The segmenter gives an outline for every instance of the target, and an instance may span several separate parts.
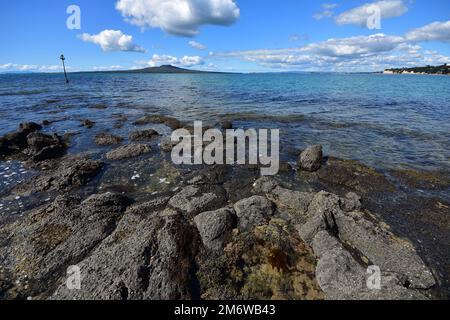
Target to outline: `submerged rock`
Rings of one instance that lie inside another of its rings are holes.
[[[178,129],[182,127],[182,125],[180,121],[174,118],[165,116],[155,115],[153,116],[146,116],[141,118],[137,120],[132,124],[137,125],[158,124],[163,124],[170,128],[174,130]]]
[[[413,170],[392,170],[391,174],[403,184],[411,188],[419,189],[424,190],[444,190],[450,187],[450,173],[448,172],[417,171]]]
[[[81,126],[89,129],[93,128],[95,124],[96,123],[88,119],[85,120],[81,121]]]
[[[396,190],[395,186],[381,173],[374,169],[352,160],[343,160],[334,158],[330,158],[325,166],[322,167],[317,173],[319,180],[327,186],[333,187],[338,186],[343,187],[350,191],[354,191],[362,195],[371,197],[388,192],[392,192]]]
[[[156,131],[152,129],[147,129],[149,130],[144,130],[132,132],[129,137],[131,141],[149,141],[153,139],[158,136],[159,136],[159,133]]]
[[[152,151],[151,147],[145,144],[132,144],[124,146],[123,146],[111,151],[106,154],[106,158],[109,160],[119,160],[136,157],[149,153]]]
[[[300,154],[299,163],[298,163],[301,170],[312,172],[316,171],[320,169],[323,158],[323,154],[322,147],[321,145],[317,145],[309,147]]]
[[[94,139],[95,143],[100,146],[105,146],[121,144],[121,143],[125,140],[121,137],[106,133],[101,133],[97,135],[96,135]]]

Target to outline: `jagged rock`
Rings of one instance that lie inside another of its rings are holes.
[[[129,203],[129,199],[120,195],[110,194],[92,195],[81,203],[79,198],[68,196],[60,196],[51,204],[42,208],[32,211],[27,218],[1,228],[0,234],[8,234],[8,242],[0,244],[0,256],[3,266],[11,275],[9,289],[3,294],[6,299],[14,298],[19,299],[36,296],[43,297],[48,296],[61,279],[65,279],[67,268],[79,262],[85,257],[104,239],[114,230],[116,223]]]
[[[307,215],[307,211],[312,200],[314,196],[313,193],[294,191],[280,187],[274,188],[269,195],[269,199],[273,201],[277,206],[280,211],[284,211],[288,213],[298,222],[304,222]]]
[[[239,201],[234,206],[235,211],[238,218],[238,226],[241,231],[250,231],[259,226],[267,224],[273,214],[272,204],[267,198],[259,196],[253,196],[253,197]]]
[[[151,152],[151,147],[145,144],[132,144],[124,146],[123,146],[111,151],[106,154],[106,158],[109,160],[119,160],[136,157],[146,154]]]
[[[320,258],[316,270],[316,278],[320,286],[325,293],[327,299],[332,300],[387,300],[426,299],[426,297],[415,291],[409,290],[400,283],[396,276],[388,273],[381,269],[380,280],[380,288],[373,287],[369,287],[371,274],[356,261],[352,256],[335,238],[330,235],[325,230],[317,234],[313,242],[313,248],[316,255]]]
[[[292,217],[294,224],[305,223],[307,218],[307,213],[309,205],[314,197],[314,193],[295,191],[281,187],[273,178],[267,177],[262,177],[255,182],[253,186],[256,193],[263,194],[267,196],[269,200],[270,200],[276,204],[277,208],[280,212],[287,213]]]
[[[209,166],[203,169],[196,171],[188,177],[187,184],[192,185],[218,184],[221,184],[225,182],[225,178],[228,171],[227,166],[223,165],[216,165],[212,166]]]
[[[225,243],[229,238],[236,223],[235,215],[233,210],[226,208],[213,211],[205,212],[196,216],[194,220],[198,229],[204,245],[207,249],[214,251],[221,251]]]
[[[19,128],[15,131],[7,134],[1,139],[0,146],[1,155],[6,155],[14,151],[19,151],[26,148],[28,144],[27,141],[27,136],[32,133],[42,129],[41,125],[31,122],[27,122],[19,125]]]
[[[341,198],[340,201],[340,205],[342,209],[343,210],[347,212],[355,211],[359,211],[362,207],[361,201],[361,197],[358,195],[352,192],[346,194],[345,198]]]
[[[172,207],[191,216],[210,210],[214,210],[223,207],[226,203],[226,198],[225,191],[221,187],[213,185],[206,186],[188,186],[182,189],[180,192],[170,199],[169,204]]]
[[[309,147],[300,154],[299,163],[299,168],[302,170],[312,172],[316,171],[321,168],[321,163],[323,159],[323,155],[322,146],[320,145],[317,145]]]
[[[137,120],[132,124],[137,125],[158,124],[163,124],[170,128],[174,130],[181,128],[182,126],[181,122],[174,118],[169,117],[165,116],[161,116],[155,115],[157,116],[146,116]]]
[[[102,146],[116,145],[121,143],[125,140],[121,137],[110,134],[105,133],[101,133],[97,135],[96,135],[94,139],[94,141],[97,145]]]
[[[346,242],[355,248],[386,272],[392,272],[398,275],[405,283],[408,282],[411,288],[427,289],[435,285],[435,280],[429,269],[418,255],[412,244],[408,241],[396,237],[391,233],[368,219],[361,212],[341,213],[335,215],[335,221],[339,231],[338,235],[341,240]]]
[[[52,135],[48,135],[36,132],[32,133],[27,136],[27,143],[29,148],[30,148],[34,151],[39,151],[46,147],[50,147],[49,146],[61,144],[61,138],[57,135],[56,134]]]
[[[274,188],[278,186],[278,184],[273,178],[269,177],[261,177],[263,178],[259,178],[254,184],[253,187],[256,193],[263,194],[267,194],[271,192]]]
[[[53,159],[61,157],[64,155],[66,149],[66,145],[64,144],[63,139],[56,134],[50,135],[35,132],[28,135],[27,138],[28,149],[23,152],[31,156],[30,160],[36,162],[43,161],[49,159]]]
[[[107,238],[85,259],[78,264],[81,270],[83,277],[81,290],[69,290],[62,284],[53,294],[52,299],[100,299],[127,300],[150,299],[154,300],[195,299],[197,294],[191,285],[196,280],[192,278],[193,272],[193,257],[196,253],[197,242],[195,230],[178,214],[162,217],[158,214],[166,200],[165,198],[158,198],[150,202],[136,206],[127,210],[112,234]]]
[[[160,149],[164,152],[168,153],[172,152],[174,146],[175,146],[179,143],[177,142],[173,142],[173,141],[169,139],[165,139],[161,142],[160,147]]]
[[[299,226],[298,230],[301,237],[305,242],[311,244],[316,234],[322,231],[327,230],[331,232],[336,232],[336,225],[334,220],[335,215],[341,213],[340,200],[338,196],[323,191],[316,194],[312,199],[308,207],[307,214],[307,222]]]
[[[132,141],[149,141],[153,139],[158,136],[159,136],[159,133],[156,131],[152,129],[147,129],[149,130],[136,131],[131,133],[129,139]]]
[[[56,163],[52,162],[49,165],[51,170],[39,176],[35,177],[16,187],[13,191],[19,194],[29,194],[44,191],[66,191],[84,185],[90,181],[101,171],[103,164],[101,161],[96,161],[85,158],[75,157],[68,157]]]

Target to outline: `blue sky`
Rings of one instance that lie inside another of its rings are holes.
[[[105,0],[98,1],[78,0],[2,1],[0,15],[0,34],[2,45],[0,52],[0,72],[23,71],[59,71],[59,54],[65,53],[70,71],[138,68],[163,64],[169,64],[195,69],[248,72],[283,71],[377,71],[385,68],[431,64],[450,63],[450,0],[383,0],[379,1],[353,0],[340,1],[286,0]],[[68,30],[66,22],[70,15],[66,12],[69,5],[77,5],[81,11],[81,30]],[[374,28],[380,16],[381,29]]]

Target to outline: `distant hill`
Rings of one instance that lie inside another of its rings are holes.
[[[423,67],[405,68],[399,68],[387,69],[383,72],[386,74],[424,74],[445,75],[450,75],[450,66],[448,65],[441,65],[439,66],[427,66]]]
[[[161,65],[163,66],[156,67],[152,67],[141,69],[132,70],[126,71],[121,71],[119,72],[136,73],[159,73],[178,74],[193,74],[214,73],[218,73],[220,72],[215,72],[203,71],[186,69],[177,67],[170,65]]]

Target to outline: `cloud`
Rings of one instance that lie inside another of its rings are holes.
[[[268,68],[292,70],[297,69],[307,71],[378,71],[393,67],[428,65],[436,65],[450,63],[450,58],[435,51],[425,50],[416,43],[433,39],[444,41],[449,41],[447,29],[449,23],[437,22],[410,32],[403,36],[386,35],[381,33],[368,36],[359,36],[344,38],[335,38],[320,42],[310,44],[302,47],[279,49],[268,49],[215,53],[215,58],[235,58],[255,63]]]
[[[404,4],[403,0],[384,0],[368,3],[345,12],[337,16],[335,20],[338,25],[344,25],[351,24],[365,27],[369,18],[373,13],[373,8],[376,7],[380,8],[381,19],[386,19],[400,16],[404,14],[408,11],[408,7]]]
[[[187,68],[201,65],[205,64],[202,58],[198,56],[184,56],[180,58],[174,56],[166,55],[162,55],[154,54],[151,60],[147,61],[143,61],[139,62],[140,65],[144,65],[150,67],[154,67],[164,65],[170,65]]]
[[[111,66],[95,66],[91,69],[94,71],[110,71],[123,70],[127,69],[125,67],[118,65],[113,65]]]
[[[329,18],[333,16],[334,14],[334,13],[333,9],[337,8],[339,6],[338,4],[330,3],[325,3],[321,5],[322,11],[314,14],[313,17],[313,18],[317,20],[321,20],[325,18]]]
[[[240,15],[240,10],[234,0],[119,0],[116,5],[116,9],[121,12],[127,21],[142,28],[150,27],[162,29],[165,32],[176,35],[192,37],[199,33],[199,28],[203,25],[218,25],[227,26],[236,22]]]
[[[420,28],[411,31],[406,34],[406,38],[410,41],[414,42],[433,41],[437,41],[450,42],[450,20],[445,22],[434,22],[430,24]]]
[[[115,51],[136,52],[140,52],[145,53],[146,49],[133,43],[133,36],[124,34],[121,30],[104,30],[98,34],[92,35],[85,33],[79,36],[80,39],[86,42],[91,42],[100,46],[103,51]]]
[[[61,72],[63,69],[61,65],[50,65],[52,66],[38,65],[19,64],[11,63],[8,63],[4,64],[0,64],[0,71],[7,72]],[[71,67],[66,67],[67,70],[71,70]]]
[[[192,47],[199,50],[207,50],[207,47],[204,45],[198,42],[194,41],[190,41],[189,44]]]

